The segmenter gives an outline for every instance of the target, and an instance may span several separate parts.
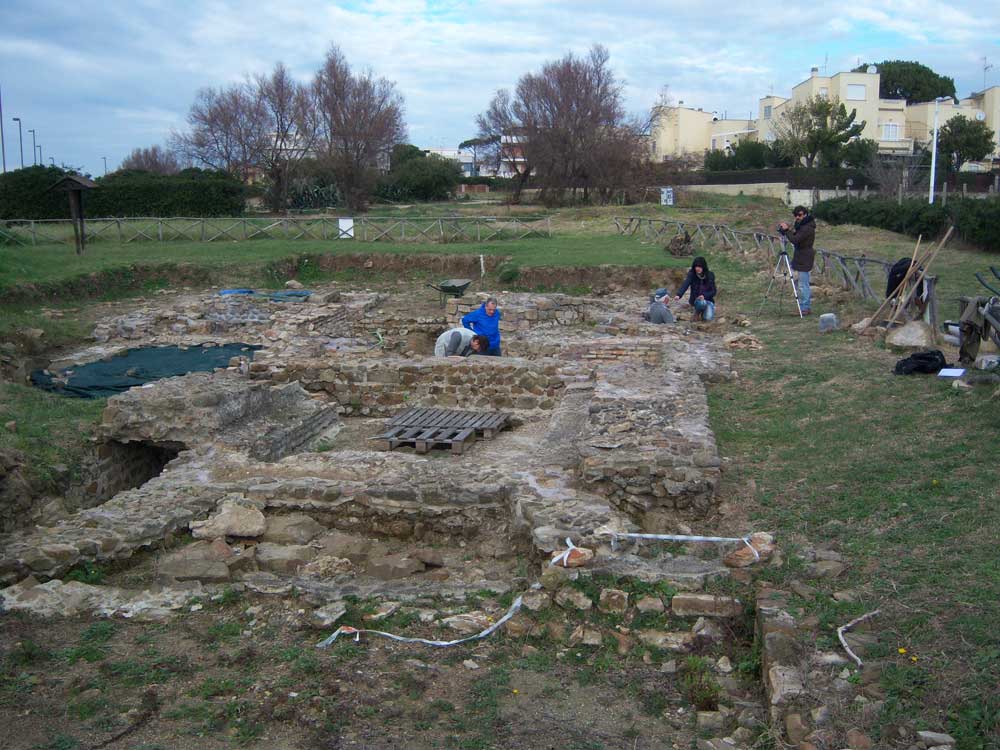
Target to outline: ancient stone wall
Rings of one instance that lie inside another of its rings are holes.
[[[552,360],[531,361],[513,358],[474,357],[458,360],[431,357],[420,360],[390,358],[368,361],[346,361],[338,358],[290,362],[283,366],[269,367],[259,362],[251,366],[252,377],[270,378],[277,382],[298,381],[309,391],[326,393],[340,405],[341,412],[348,415],[385,416],[395,413],[403,406],[434,406],[454,408],[533,411],[553,409],[561,396],[567,381],[588,378],[586,370]]]
[[[87,508],[99,505],[122,491],[138,487],[161,473],[166,465],[178,455],[178,451],[169,448],[137,443],[125,443],[109,440],[97,446],[91,459],[85,462],[82,481],[67,492],[67,505],[71,507]]]
[[[661,342],[647,338],[633,339],[621,337],[602,339],[562,339],[555,337],[550,340],[513,340],[505,347],[511,355],[530,358],[553,357],[595,365],[620,362],[656,366],[662,363],[664,346]]]
[[[585,321],[588,308],[592,307],[593,302],[584,298],[568,297],[564,295],[543,296],[524,294],[503,294],[498,297],[503,315],[499,326],[502,334],[517,331],[524,331],[541,324],[575,325]],[[489,295],[479,294],[457,298],[449,299],[446,304],[447,318],[450,326],[461,326],[461,317],[481,306]]]
[[[678,518],[703,518],[711,513],[719,501],[714,494],[720,479],[720,463],[713,435],[708,425],[708,408],[703,386],[698,378],[674,373],[638,369],[628,373],[622,370],[601,373],[590,407],[589,421],[581,445],[583,479],[592,490],[607,497],[614,506],[625,512],[649,531],[667,531]]]

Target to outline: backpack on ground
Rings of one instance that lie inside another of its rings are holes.
[[[894,374],[914,374],[919,373],[934,374],[947,366],[943,353],[939,350],[932,350],[923,352],[917,352],[896,362]]]

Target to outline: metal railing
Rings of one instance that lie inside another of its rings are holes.
[[[448,217],[406,218],[362,217],[347,219],[332,217],[243,218],[172,218],[99,218],[86,220],[87,241],[126,244],[137,242],[240,242],[264,239],[277,240],[356,240],[364,242],[406,242],[423,243],[482,242],[503,240],[551,237],[549,218],[528,221],[511,217]],[[46,244],[74,244],[73,226],[71,220],[8,220],[0,223],[0,243],[34,246]]]

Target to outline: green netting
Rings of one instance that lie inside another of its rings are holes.
[[[36,370],[30,374],[31,382],[38,387],[65,395],[86,398],[105,398],[125,391],[132,387],[160,379],[196,372],[209,371],[219,367],[226,367],[233,356],[244,356],[251,360],[254,353],[261,346],[236,343],[217,346],[198,346],[184,347],[172,346],[131,349],[99,361],[58,371]]]

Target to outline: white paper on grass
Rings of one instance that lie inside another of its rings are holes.
[[[965,369],[959,368],[944,368],[939,371],[938,376],[948,378],[954,378],[961,377],[965,373]]]

